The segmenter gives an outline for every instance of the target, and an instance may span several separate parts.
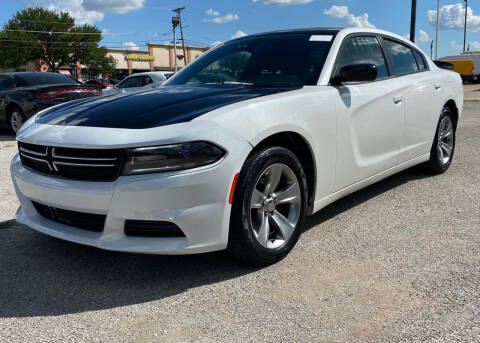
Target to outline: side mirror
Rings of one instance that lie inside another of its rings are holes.
[[[374,64],[351,64],[353,65],[348,65],[341,68],[337,76],[333,77],[332,84],[337,85],[346,82],[363,82],[374,81],[377,77],[378,73],[377,68]]]
[[[434,60],[436,61],[433,61],[437,67],[442,68],[440,69],[452,70],[454,69],[454,65],[451,63],[443,61],[438,60]]]
[[[114,85],[114,88],[118,89],[119,88],[119,84],[115,84],[117,85]]]

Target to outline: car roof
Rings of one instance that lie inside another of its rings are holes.
[[[336,35],[339,33],[346,35],[352,33],[371,33],[387,35],[392,37],[401,39],[407,42],[411,42],[403,37],[394,33],[378,29],[355,27],[315,27],[313,28],[306,28],[290,29],[273,31],[258,33],[237,38],[234,40],[239,40],[248,37],[254,37],[258,36],[282,34],[299,33],[309,34],[316,35]]]

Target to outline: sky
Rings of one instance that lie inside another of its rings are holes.
[[[0,25],[5,24],[17,11],[30,6],[38,6],[58,11],[68,11],[80,23],[94,24],[104,32],[102,43],[108,47],[127,47],[135,49],[146,49],[146,42],[171,42],[173,38],[171,20],[173,8],[184,6],[183,16],[185,39],[188,44],[194,45],[211,46],[247,34],[283,29],[309,27],[336,26],[376,27],[402,35],[408,35],[410,28],[410,11],[411,2],[407,0],[0,0]],[[440,0],[439,57],[460,53],[463,48],[463,32],[465,9],[465,0]],[[430,43],[435,37],[435,25],[437,0],[419,0],[417,7],[417,19],[416,42],[426,53],[430,55]],[[480,1],[469,0],[467,40],[472,51],[480,49]]]

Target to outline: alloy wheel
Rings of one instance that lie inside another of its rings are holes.
[[[288,242],[294,231],[300,218],[301,204],[301,191],[297,177],[291,168],[284,164],[279,163],[270,166],[258,177],[253,190],[250,203],[250,223],[253,229],[254,236],[259,244],[268,249],[275,249],[281,247]]]
[[[440,162],[445,165],[449,162],[452,156],[454,147],[454,129],[452,121],[449,116],[445,116],[441,121],[439,127],[437,143],[437,151]]]
[[[21,114],[17,111],[15,111],[11,113],[10,117],[10,121],[11,127],[14,133],[17,133],[23,123],[23,120]]]

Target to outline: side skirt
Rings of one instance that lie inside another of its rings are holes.
[[[428,161],[430,157],[430,153],[425,154],[400,164],[363,180],[346,187],[330,195],[319,200],[315,201],[314,206],[313,213],[317,212],[328,205],[354,192],[373,184],[390,176],[398,173],[411,167],[422,163]]]

